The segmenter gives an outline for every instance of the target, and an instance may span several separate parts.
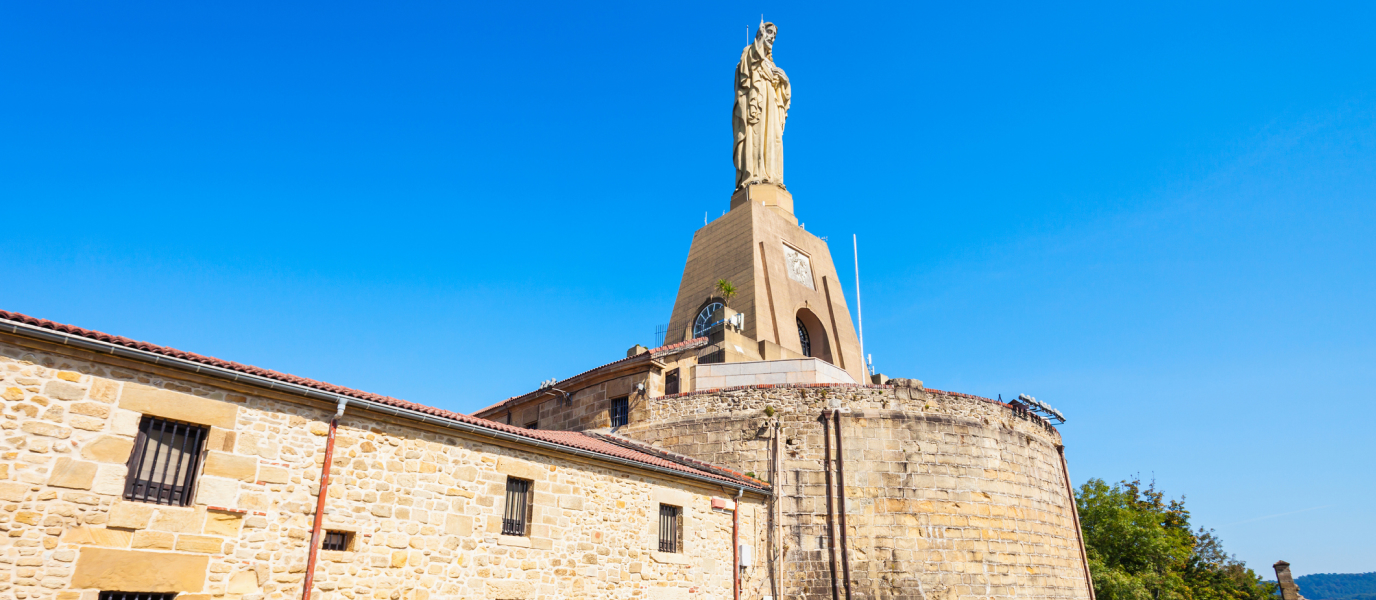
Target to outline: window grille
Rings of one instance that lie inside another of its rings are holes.
[[[505,504],[502,525],[502,535],[526,536],[530,515],[532,510],[531,495],[532,481],[508,477],[506,486]]]
[[[673,369],[666,374],[665,379],[665,394],[668,395],[679,394],[679,369]]]
[[[620,427],[628,424],[629,412],[629,406],[628,397],[614,398],[611,403],[610,416],[612,427]]]
[[[348,551],[352,535],[350,532],[334,531],[326,531],[322,546],[322,550],[333,551]]]
[[[129,592],[103,591],[99,593],[99,600],[173,600],[177,593],[163,593]]]
[[[207,428],[146,416],[141,419],[130,462],[124,495],[125,499],[159,504],[183,506],[190,504],[194,481],[200,464]]]
[[[532,421],[525,424],[525,428],[534,430],[538,429],[538,420]]]
[[[798,331],[800,339],[802,352],[803,356],[812,357],[811,345],[807,328],[801,319],[796,319]]]
[[[661,504],[659,508],[659,551],[666,553],[677,553],[681,551],[682,532],[681,527],[681,507]]]

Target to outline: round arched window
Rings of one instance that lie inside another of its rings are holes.
[[[711,326],[716,324],[711,320],[724,305],[720,302],[714,301],[704,306],[695,320],[693,330],[693,337],[697,338],[706,336]]]
[[[808,331],[803,321],[800,318],[796,320],[803,356],[812,357],[811,349],[811,345]]]

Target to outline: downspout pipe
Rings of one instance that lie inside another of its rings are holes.
[[[1059,444],[1056,447],[1063,469],[1063,472],[1070,508],[1081,556],[1083,570],[1090,600],[1096,600],[1096,598],[1087,558],[1080,521],[1078,517],[1078,508],[1073,489],[1068,473],[1068,465],[1064,455],[1064,446]]]
[[[832,600],[839,600],[837,559],[835,531],[833,521],[834,512],[832,490],[831,446],[830,417],[827,411],[823,411],[820,418],[823,427],[824,449],[823,465],[825,473],[827,516],[826,520],[827,530],[826,536],[830,558],[830,572]]]
[[[338,404],[336,413],[330,421],[319,485],[315,515],[310,541],[310,545],[303,587],[302,600],[309,600],[312,592],[315,569],[321,544],[320,538],[329,482],[338,421],[343,414],[348,401],[341,399]]]
[[[836,445],[837,491],[840,532],[840,541],[841,559],[844,577],[845,600],[852,600],[850,564],[848,554],[846,504],[843,441],[840,410],[833,410],[832,414],[834,422]]]
[[[734,501],[732,537],[733,553],[733,596],[734,600],[740,600],[741,585],[740,576],[741,569],[740,558],[739,525],[739,517],[741,508],[739,503],[743,495],[743,488],[738,488]]]

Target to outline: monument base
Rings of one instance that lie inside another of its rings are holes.
[[[732,210],[743,204],[750,202],[757,202],[774,210],[796,225],[797,219],[793,212],[793,199],[790,193],[783,188],[774,184],[754,184],[735,192],[731,198],[730,206]]]

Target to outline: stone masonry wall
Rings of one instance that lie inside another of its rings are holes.
[[[906,386],[782,386],[713,390],[649,400],[649,417],[624,428],[621,433],[666,449],[755,474],[776,484],[784,527],[784,598],[830,598],[832,575],[828,551],[823,429],[818,417],[824,409],[842,409],[848,537],[854,598],[874,599],[1039,598],[1088,599],[1089,593],[1057,446],[1060,434],[1040,420],[1000,404],[969,396]],[[781,472],[773,474],[770,459],[776,422],[781,428]]]
[[[98,590],[176,592],[185,600],[286,600],[300,597],[329,419],[334,407],[300,402],[291,397],[81,351],[6,336],[0,338],[0,533],[0,600],[96,600]],[[338,430],[324,529],[350,532],[354,538],[347,552],[322,552],[317,568],[315,600],[427,600],[433,598],[729,598],[731,590],[731,512],[712,508],[712,496],[727,493],[668,476],[482,439],[349,409]],[[172,507],[122,500],[127,464],[141,415],[151,415],[210,426],[206,456],[192,507]],[[500,536],[504,483],[508,475],[534,480],[534,512],[530,537]],[[685,506],[685,552],[676,554],[657,553],[656,522],[659,502]],[[762,548],[765,513],[759,498],[741,502],[742,541]],[[766,582],[757,568],[747,579],[745,598],[759,598]]]

